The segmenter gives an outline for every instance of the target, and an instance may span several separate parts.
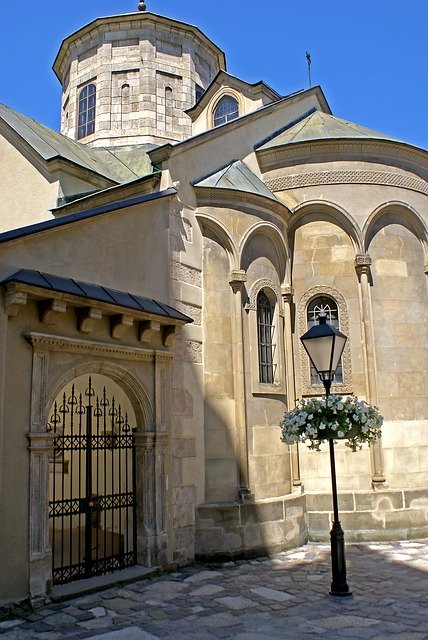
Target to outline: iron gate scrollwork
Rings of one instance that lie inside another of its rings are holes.
[[[50,459],[50,490],[49,513],[53,563],[53,584],[60,584],[88,577],[105,574],[134,565],[136,561],[136,500],[135,477],[135,444],[133,431],[128,423],[128,413],[123,413],[121,405],[115,402],[114,396],[108,398],[105,387],[101,395],[97,397],[90,377],[84,396],[76,396],[74,383],[69,398],[64,392],[61,402],[55,401],[51,418],[46,430],[56,434],[54,449]]]

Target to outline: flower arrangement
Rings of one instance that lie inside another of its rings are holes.
[[[371,443],[381,435],[381,427],[383,423],[383,418],[379,413],[378,408],[370,405],[354,396],[343,397],[338,395],[331,395],[327,397],[303,399],[298,402],[298,406],[292,410],[285,413],[280,425],[282,433],[281,440],[287,444],[310,441],[309,448],[319,451],[321,442],[331,439],[347,439],[346,445],[354,451],[361,449],[363,443]]]

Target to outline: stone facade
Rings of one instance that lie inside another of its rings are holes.
[[[298,339],[307,328],[310,303],[321,298],[334,308],[340,328],[349,337],[333,393],[353,394],[378,406],[385,419],[382,440],[354,454],[340,442],[336,448],[340,509],[347,540],[417,538],[428,534],[427,262],[428,153],[361,128],[358,135],[332,116],[320,87],[281,98],[264,84],[251,85],[226,74],[223,53],[196,28],[148,12],[98,19],[64,40],[53,67],[63,86],[63,137],[55,133],[59,159],[42,157],[35,133],[43,142],[43,127],[25,137],[25,126],[14,127],[14,113],[0,112],[0,149],[5,159],[0,168],[5,189],[0,274],[3,310],[0,314],[0,485],[2,493],[0,604],[30,597],[35,603],[47,597],[52,586],[52,541],[48,532],[53,438],[46,426],[56,397],[81,376],[92,374],[120,392],[135,418],[137,529],[137,561],[142,565],[168,567],[190,563],[196,557],[255,555],[327,538],[332,515],[329,457],[325,445],[320,452],[281,443],[279,423],[285,410],[294,407],[298,398],[323,394]],[[75,143],[78,91],[89,83],[96,86],[95,131]],[[236,99],[240,117],[213,128],[213,113],[224,95]],[[270,307],[270,363],[262,359],[259,299]],[[342,139],[328,133],[330,121],[343,130]],[[195,85],[207,90],[195,106]],[[48,213],[56,197],[66,196],[61,206]]]

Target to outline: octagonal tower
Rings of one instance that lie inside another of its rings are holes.
[[[140,10],[140,12],[96,19],[65,39],[61,45],[53,66],[54,71],[62,85],[62,101],[61,132],[72,139],[95,146],[123,145],[141,143],[161,144],[180,141],[191,135],[191,119],[183,112],[191,107],[220,70],[225,70],[225,57],[223,52],[196,27],[174,20]]]

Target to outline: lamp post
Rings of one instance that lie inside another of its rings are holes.
[[[326,398],[327,403],[331,387],[347,338],[344,334],[327,323],[325,315],[318,315],[319,324],[310,328],[300,339],[325,388]],[[331,472],[334,519],[330,533],[331,548],[332,578],[331,588],[329,594],[335,596],[348,596],[353,595],[347,584],[345,554],[344,533],[339,520],[336,475],[334,445],[334,439],[329,437],[329,445]]]

